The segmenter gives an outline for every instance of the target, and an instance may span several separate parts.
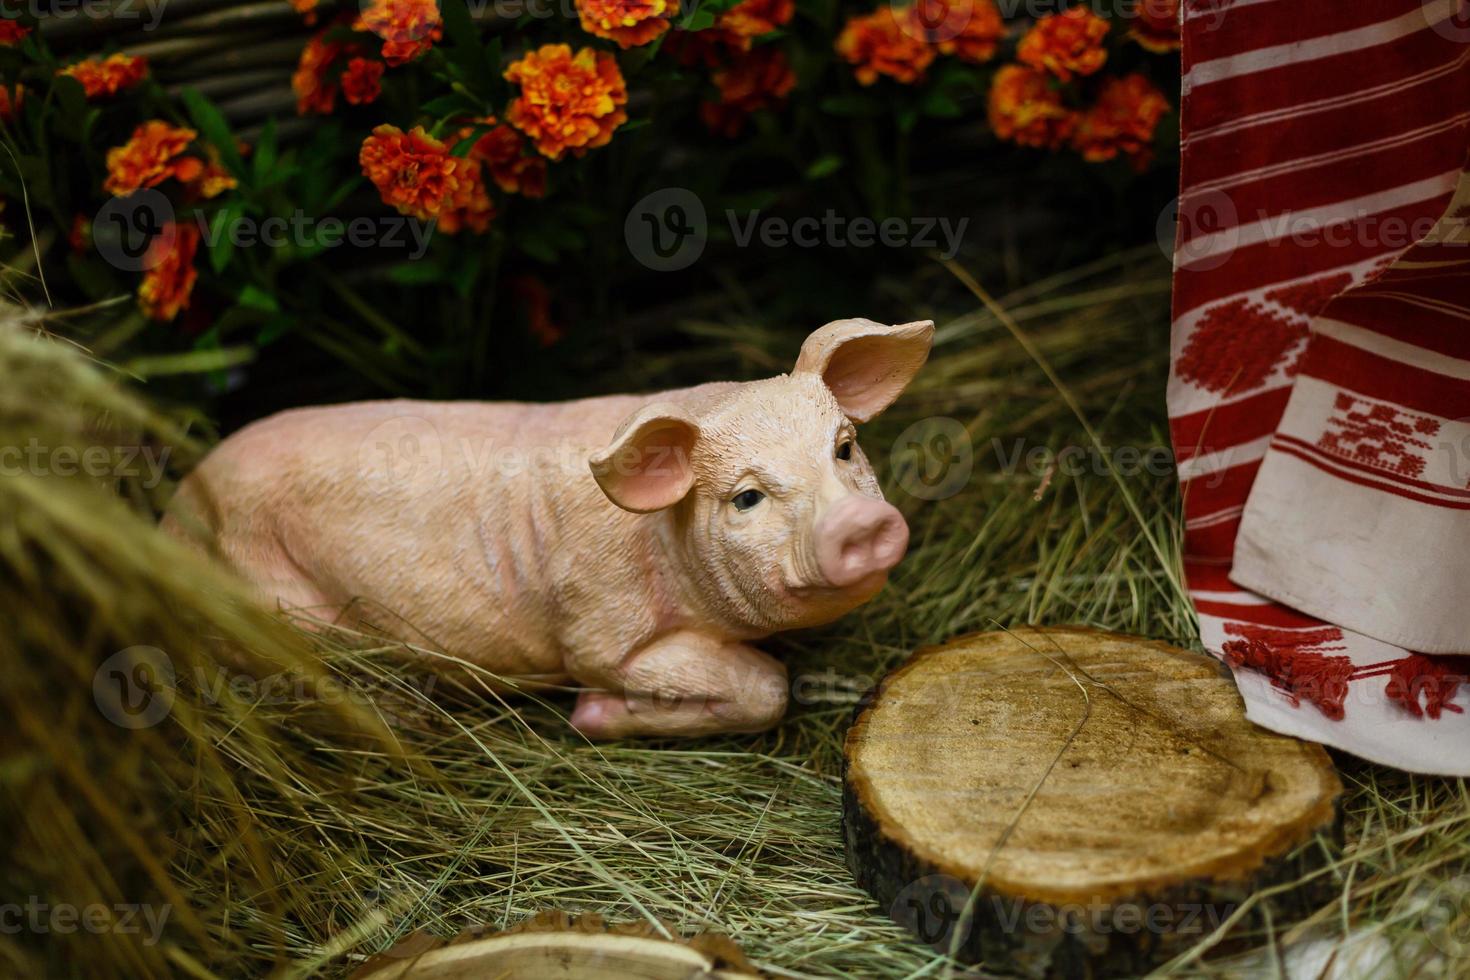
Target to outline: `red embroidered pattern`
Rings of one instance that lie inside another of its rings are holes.
[[[1352,284],[1352,276],[1347,273],[1339,273],[1272,290],[1264,295],[1266,299],[1299,312],[1312,318],[1325,307],[1328,302]]]
[[[1242,393],[1263,385],[1289,354],[1307,335],[1307,325],[1242,298],[1212,307],[1202,316],[1177,360],[1176,369],[1179,376],[1208,391],[1229,395]]]
[[[1225,632],[1244,639],[1227,641],[1221,646],[1224,659],[1232,668],[1253,670],[1266,675],[1276,687],[1286,693],[1295,708],[1303,699],[1313,704],[1328,718],[1339,721],[1343,718],[1349,680],[1354,668],[1348,656],[1325,656],[1322,649],[1341,649],[1327,645],[1342,640],[1342,631],[1335,627],[1301,630],[1284,630],[1244,623],[1225,623]]]
[[[1450,703],[1461,684],[1470,684],[1470,656],[1444,656],[1430,657],[1417,653],[1395,663],[1389,673],[1385,693],[1417,717],[1439,718],[1443,710],[1459,713],[1463,710],[1460,706]]]
[[[1317,442],[1318,447],[1330,454],[1403,476],[1418,477],[1425,471],[1425,457],[1416,450],[1431,448],[1431,444],[1413,435],[1434,436],[1440,429],[1440,421],[1409,412],[1391,404],[1375,402],[1339,390],[1334,402],[1334,413],[1327,419],[1326,430]]]

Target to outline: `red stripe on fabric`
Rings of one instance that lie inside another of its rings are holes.
[[[1302,614],[1275,603],[1260,605],[1245,605],[1206,600],[1194,602],[1198,612],[1224,619],[1280,628],[1316,628],[1323,625],[1323,621]]]
[[[1453,502],[1420,494],[1401,486],[1375,479],[1371,479],[1329,464],[1312,454],[1306,453],[1291,445],[1283,444],[1275,447],[1277,451],[1293,456],[1336,478],[1416,502],[1453,510],[1470,510],[1470,501]]]
[[[1367,99],[1376,99],[1375,88],[1392,88],[1400,82],[1412,87],[1422,84],[1421,76],[1443,69],[1454,73],[1465,46],[1432,30],[1426,21],[1421,30],[1370,47],[1246,73],[1207,83],[1194,82],[1185,101],[1184,132],[1187,139],[1226,139],[1206,132],[1216,127],[1262,113],[1283,112],[1311,103],[1368,93]],[[1458,111],[1452,78],[1440,77],[1438,97],[1433,101],[1443,108],[1442,117]],[[1297,10],[1276,15],[1300,31],[1304,22]],[[1318,22],[1332,26],[1352,5],[1339,3],[1338,10]],[[1191,49],[1185,73],[1205,60]],[[1403,95],[1389,93],[1390,104],[1397,104]]]
[[[1197,519],[1244,503],[1261,464],[1262,459],[1255,459],[1248,463],[1223,470],[1199,475],[1181,483],[1185,520]]]
[[[1191,44],[1191,61],[1195,63],[1229,56],[1256,49],[1276,46],[1370,25],[1394,18],[1419,7],[1423,0],[1379,0],[1354,6],[1338,0],[1287,0],[1283,3],[1265,3],[1237,8],[1220,0],[1186,0],[1183,30]]]
[[[1235,542],[1240,527],[1240,516],[1237,515],[1232,519],[1205,527],[1185,530],[1183,538],[1184,553],[1192,559],[1212,559],[1223,560],[1228,563],[1233,557]]]
[[[1192,561],[1186,561],[1184,567],[1185,578],[1190,589],[1200,591],[1227,592],[1248,592],[1229,580],[1229,569],[1218,565]]]
[[[1182,461],[1213,452],[1225,447],[1240,445],[1271,434],[1284,411],[1292,389],[1288,386],[1270,390],[1224,405],[1183,415],[1170,419],[1170,430],[1177,460]]]
[[[1374,333],[1436,353],[1456,358],[1470,360],[1470,310],[1464,310],[1457,316],[1429,305],[1410,302],[1401,297],[1386,297],[1365,291],[1349,294],[1333,301],[1323,313],[1327,317],[1358,326]],[[1470,276],[1460,281],[1460,292],[1470,295]],[[1421,292],[1419,287],[1400,283],[1399,288],[1404,291]]]
[[[1381,256],[1391,256],[1375,238],[1366,242],[1363,236],[1355,236],[1347,246],[1303,248],[1293,245],[1290,240],[1262,243],[1236,249],[1215,268],[1178,268],[1175,273],[1174,316],[1176,320],[1193,310],[1226,297],[1302,278],[1323,275]],[[1412,221],[1427,214],[1441,215],[1452,198],[1448,190],[1425,201],[1414,202],[1376,216],[1377,223],[1392,217]]]
[[[1307,441],[1282,433],[1275,436],[1272,449],[1289,445],[1305,451],[1329,465],[1355,470],[1407,487],[1446,495],[1470,501],[1470,490],[1418,480],[1357,461],[1343,458]]]
[[[1390,359],[1319,333],[1312,335],[1298,374],[1309,376],[1368,397],[1390,402],[1396,405],[1445,418],[1461,418],[1470,416],[1470,382]]]

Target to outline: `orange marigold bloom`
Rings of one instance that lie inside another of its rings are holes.
[[[88,59],[62,69],[59,74],[75,77],[82,85],[88,99],[111,96],[140,84],[147,74],[148,69],[146,58],[132,57],[118,53],[103,59]]]
[[[420,56],[442,38],[442,19],[437,0],[369,0],[368,6],[352,24],[354,30],[371,32],[383,40],[381,55],[389,66],[397,67]]]
[[[24,93],[24,87],[17,83],[11,90],[0,84],[0,121],[11,122],[15,120],[20,110]]]
[[[927,43],[911,25],[901,24],[890,6],[884,5],[869,15],[851,17],[835,42],[836,52],[853,65],[856,78],[864,86],[873,84],[880,75],[887,75],[906,85],[921,80],[936,55],[934,46]],[[910,16],[906,7],[902,16]]]
[[[172,177],[186,184],[199,178],[204,171],[203,161],[183,154],[198,134],[192,129],[173,126],[161,120],[150,120],[139,125],[126,144],[108,150],[106,161],[109,175],[104,184],[104,190],[116,196],[123,196],[145,187],[153,187]]]
[[[298,116],[311,113],[328,114],[333,111],[339,87],[338,81],[334,78],[329,78],[328,74],[334,63],[346,53],[346,46],[343,42],[325,39],[328,32],[324,31],[309,39],[302,52],[291,81],[293,91],[296,95]]]
[[[313,26],[317,23],[318,17],[317,8],[320,0],[290,0],[293,9],[302,16],[303,22],[308,26]]]
[[[784,52],[768,44],[738,59],[728,67],[714,73],[713,80],[720,91],[720,102],[701,105],[701,115],[706,125],[714,132],[733,138],[741,131],[750,113],[779,105],[796,85],[796,77]]]
[[[670,18],[679,12],[678,0],[575,0],[582,29],[595,36],[614,41],[623,49],[648,44],[665,33],[670,28]]]
[[[147,268],[138,292],[140,307],[149,318],[162,322],[172,321],[181,310],[187,309],[197,277],[193,262],[200,238],[200,230],[194,221],[169,222],[150,245],[143,262]]]
[[[744,42],[744,49],[749,50],[751,39],[773,32],[791,21],[795,7],[794,0],[744,0],[721,15],[716,22],[716,28],[727,32]]]
[[[450,157],[453,167],[454,185],[446,199],[442,202],[437,221],[438,229],[451,235],[465,227],[477,233],[484,233],[496,212],[484,184],[482,166],[478,161],[467,158]]]
[[[22,24],[17,19],[6,16],[0,18],[0,46],[16,45],[32,32],[33,28]]]
[[[381,79],[387,66],[382,62],[359,57],[350,60],[341,78],[342,92],[348,103],[355,105],[369,104],[375,101],[381,95]]]
[[[1157,54],[1180,49],[1181,45],[1179,17],[1179,0],[1139,0],[1136,12],[1136,19],[1129,33],[1130,37],[1146,49]]]
[[[1056,148],[1066,140],[1076,125],[1076,114],[1062,104],[1060,93],[1053,89],[1044,73],[1019,65],[1006,65],[997,72],[989,94],[988,115],[990,126],[997,136],[1025,146]]]
[[[207,150],[208,159],[195,177],[189,180],[185,185],[186,195],[190,200],[210,199],[225,191],[238,186],[238,180],[221,164],[218,152],[212,145]]]
[[[508,106],[507,121],[531,138],[540,153],[556,161],[568,150],[579,156],[610,141],[614,130],[627,120],[627,89],[614,56],[585,47],[573,54],[568,44],[547,44],[509,65],[504,78],[521,85],[521,95]]]
[[[428,135],[422,127],[414,127],[408,134],[391,125],[378,125],[362,145],[359,158],[363,172],[378,189],[384,202],[396,208],[400,213],[426,220],[437,218],[445,201],[455,192],[458,183],[457,158],[452,157],[444,143]]]
[[[1135,73],[1122,78],[1107,78],[1100,91],[1096,103],[1083,113],[1072,137],[1072,144],[1088,161],[1097,162],[1113,159],[1121,153],[1138,165],[1145,165],[1149,158],[1149,149],[1157,124],[1171,106],[1164,95],[1143,75]]]
[[[994,57],[999,43],[1006,35],[1006,28],[1002,17],[993,0],[918,0],[906,10],[902,23],[921,38],[937,46],[940,53],[955,56],[965,62],[982,63]]]
[[[1107,51],[1100,45],[1108,30],[1108,21],[1094,14],[1084,6],[1070,8],[1062,13],[1045,16],[1023,37],[1017,48],[1017,59],[1027,65],[1050,72],[1064,82],[1071,80],[1074,75],[1084,76],[1094,74],[1106,61]]]
[[[469,155],[483,164],[498,187],[506,193],[520,193],[527,198],[539,198],[545,195],[547,172],[546,160],[542,157],[526,154],[526,142],[522,134],[509,125],[497,124],[493,116],[483,122],[495,127],[479,139]]]

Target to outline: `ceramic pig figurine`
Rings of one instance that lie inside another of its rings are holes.
[[[792,373],[754,382],[709,384],[650,395],[602,397],[556,404],[377,402],[289,411],[253,424],[223,442],[182,485],[164,526],[223,557],[274,602],[329,617],[346,609],[353,622],[427,645],[522,683],[575,684],[583,688],[570,721],[589,737],[758,731],[777,723],[786,708],[785,666],[748,643],[777,631],[827,623],[873,597],[906,550],[909,531],[899,511],[885,501],[853,428],[889,407],[923,365],[932,343],[932,321],[886,326],[862,318],[830,322],[806,339]]]

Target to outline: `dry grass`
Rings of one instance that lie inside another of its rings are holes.
[[[431,681],[393,645],[341,634],[314,638],[258,617],[231,600],[231,587],[157,536],[135,512],[73,481],[0,479],[0,607],[19,627],[0,632],[0,705],[14,721],[0,761],[0,830],[13,845],[0,871],[5,893],[82,904],[92,900],[178,903],[161,943],[146,948],[137,936],[0,935],[0,962],[17,970],[141,976],[141,971],[204,975],[341,973],[419,927],[449,934],[470,923],[510,923],[550,906],[730,933],[762,968],[777,976],[940,977],[947,964],[894,928],[849,881],[839,835],[839,743],[854,702],[873,680],[919,645],[997,623],[1084,623],[1196,645],[1194,618],[1177,590],[1177,504],[1172,476],[1003,467],[1017,449],[1092,444],[1057,389],[992,311],[943,316],[972,305],[937,266],[932,280],[912,284],[941,320],[934,359],[911,394],[862,438],[915,531],[911,553],[885,594],[838,625],[773,641],[800,682],[790,718],[772,734],[661,744],[588,745],[566,727],[569,698],[499,700],[475,676]],[[1470,792],[1463,781],[1419,778],[1344,759],[1346,846],[1331,848],[1336,897],[1307,918],[1253,917],[1167,968],[1169,973],[1228,975],[1243,945],[1269,949],[1301,933],[1380,932],[1399,960],[1381,975],[1434,972],[1424,939],[1426,890],[1470,871]],[[1134,253],[999,299],[1108,446],[1166,446],[1162,401],[1167,345],[1168,268]],[[75,357],[0,330],[0,368],[21,382],[0,400],[0,444],[39,428],[57,438],[83,439],[83,415],[103,407],[126,429],[179,436]],[[140,643],[165,649],[179,670],[179,694],[168,722],[136,733],[111,726],[92,705],[91,674],[108,653]],[[677,357],[642,363],[649,381],[780,371],[800,334],[699,322],[687,328],[704,341],[698,369]],[[969,434],[974,470],[957,495],[931,503],[902,490],[912,455],[902,430],[934,415],[955,418]],[[272,683],[229,687],[206,640],[231,638],[278,665]],[[72,413],[37,411],[35,393],[59,372]]]

